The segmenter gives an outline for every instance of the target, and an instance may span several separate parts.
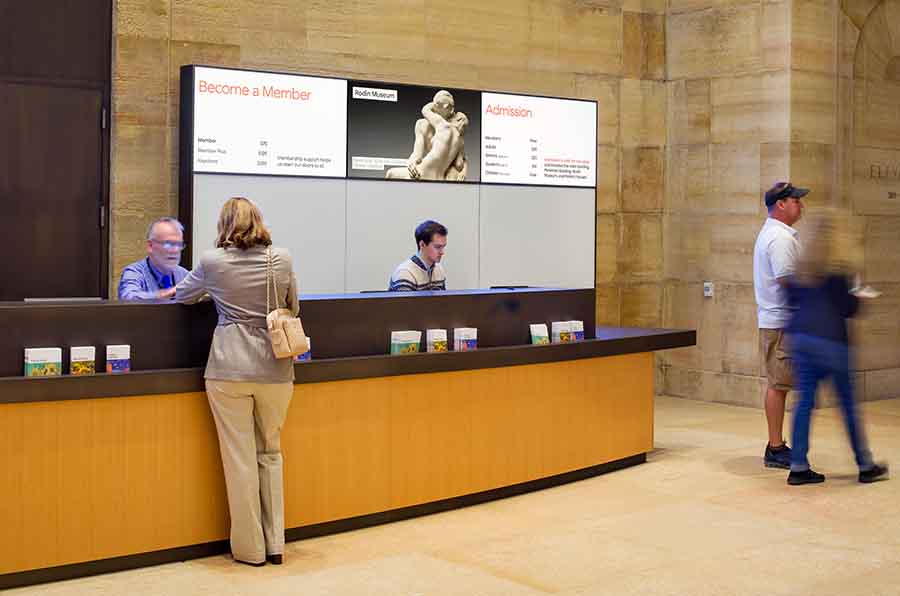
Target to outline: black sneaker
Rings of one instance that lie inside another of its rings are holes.
[[[873,467],[867,470],[859,472],[859,482],[864,483],[870,483],[888,479],[888,468],[887,464],[874,464]]]
[[[791,471],[786,482],[790,485],[797,485],[821,483],[825,481],[825,476],[810,469],[803,471]]]
[[[773,468],[788,469],[790,468],[791,450],[785,443],[780,448],[774,449],[767,444],[764,456],[764,463],[765,467]]]

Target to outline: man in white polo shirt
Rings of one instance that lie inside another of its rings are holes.
[[[768,441],[764,455],[764,463],[766,467],[790,468],[790,449],[783,440],[783,424],[787,392],[792,388],[791,367],[788,351],[784,343],[784,328],[791,317],[784,284],[793,272],[800,248],[796,230],[792,226],[801,218],[803,205],[800,199],[808,194],[809,190],[795,187],[787,182],[779,182],[765,193],[765,203],[768,210],[768,216],[757,238],[754,250],[754,283],[758,314],[760,346],[768,382],[765,400],[765,407],[768,429]]]
[[[392,275],[389,282],[389,291],[430,291],[446,289],[446,275],[441,263],[446,248],[448,231],[446,227],[434,220],[426,220],[417,226],[414,233],[417,249],[417,253],[397,266]]]

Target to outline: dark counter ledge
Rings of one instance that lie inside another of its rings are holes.
[[[313,361],[295,364],[296,384],[426,373],[458,371],[553,362],[645,352],[692,346],[696,344],[696,331],[687,330],[597,327],[596,338],[570,344],[524,345],[482,348],[468,352],[426,353],[402,355],[380,355],[323,359],[315,359],[315,341]],[[0,404],[192,392],[204,391],[203,367],[142,371],[113,375],[69,376],[42,378],[8,377],[0,378]]]
[[[311,337],[314,357],[320,359],[381,355],[388,351],[391,331],[409,329],[452,329],[458,327],[479,328],[478,342],[481,347],[515,346],[530,343],[529,324],[538,322],[583,320],[587,339],[593,338],[595,323],[595,295],[593,289],[524,288],[512,290],[502,289],[407,293],[374,293],[300,296],[301,315],[306,333]],[[59,346],[63,348],[62,370],[69,371],[69,347],[74,346],[97,346],[97,371],[106,370],[104,345],[131,344],[131,367],[135,372],[205,367],[217,316],[211,302],[194,305],[103,301],[94,303],[0,303],[0,378],[23,374],[23,348]]]

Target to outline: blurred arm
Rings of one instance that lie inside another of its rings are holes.
[[[183,303],[194,303],[199,301],[205,296],[205,277],[202,260],[198,264],[176,287],[175,298],[176,302]]]

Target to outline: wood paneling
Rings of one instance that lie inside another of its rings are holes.
[[[611,357],[503,368],[297,385],[283,434],[286,527],[290,528],[398,508],[510,485],[595,465],[650,451],[653,439],[653,357],[650,352]],[[0,525],[6,534],[0,544],[0,574],[190,545],[228,537],[227,505],[214,425],[203,392],[122,398],[0,405]]]

